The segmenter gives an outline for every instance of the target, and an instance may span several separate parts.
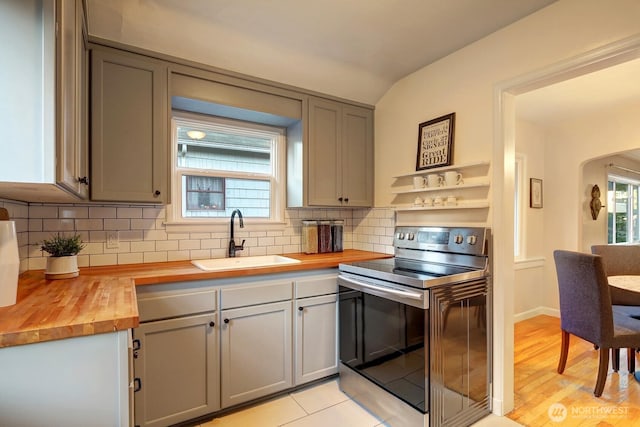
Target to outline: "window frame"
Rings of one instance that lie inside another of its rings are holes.
[[[244,179],[262,179],[269,182],[270,190],[270,218],[244,216],[252,225],[253,230],[268,230],[282,227],[285,222],[286,186],[286,129],[280,127],[251,122],[177,110],[172,110],[171,122],[170,172],[171,176],[172,203],[167,205],[166,232],[197,232],[204,231],[215,232],[225,230],[229,227],[229,217],[182,217],[182,211],[183,203],[187,203],[181,185],[184,176],[205,176]],[[274,146],[271,151],[272,155],[272,174],[251,173],[217,170],[178,167],[177,162],[178,148],[177,133],[178,121],[189,121],[201,124],[207,124],[249,129],[258,132],[266,132],[271,133],[274,139]]]

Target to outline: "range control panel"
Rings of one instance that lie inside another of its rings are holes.
[[[473,255],[486,255],[486,240],[489,234],[489,229],[482,227],[422,227],[400,226],[395,228],[394,243],[394,248],[399,248],[419,250],[425,250]]]

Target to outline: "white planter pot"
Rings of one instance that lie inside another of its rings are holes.
[[[48,256],[46,265],[45,276],[48,279],[64,279],[76,277],[79,275],[79,270],[77,264],[77,255],[70,256],[56,257]]]

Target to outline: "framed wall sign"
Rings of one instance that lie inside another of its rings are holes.
[[[455,118],[455,112],[450,114],[425,122],[419,124],[418,148],[416,170],[421,170],[451,165],[452,161]]]
[[[543,183],[542,179],[530,178],[530,208],[543,208]]]

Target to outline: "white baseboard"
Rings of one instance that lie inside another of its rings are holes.
[[[547,315],[555,317],[560,317],[560,313],[558,309],[546,307],[541,306],[524,312],[518,313],[514,315],[514,323],[515,323],[540,315]]]

